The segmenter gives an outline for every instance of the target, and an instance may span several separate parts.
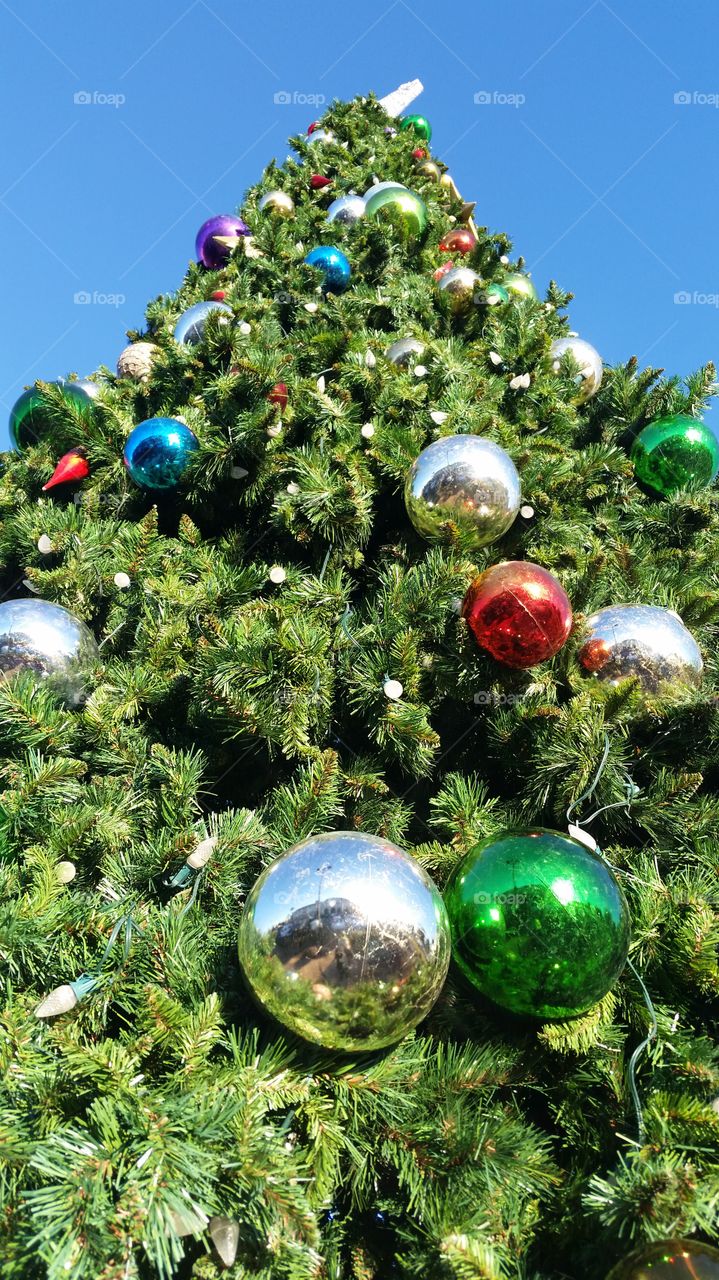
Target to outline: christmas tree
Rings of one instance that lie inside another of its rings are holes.
[[[505,235],[481,228],[431,144],[428,121],[372,96],[334,105],[247,194],[238,212],[206,226],[180,288],[153,301],[118,364],[83,382],[36,383],[16,405],[0,486],[3,602],[0,611],[2,1069],[2,1280],[160,1280],[227,1275],[256,1280],[345,1280],[600,1277],[650,1241],[695,1241],[663,1248],[660,1276],[683,1274],[693,1246],[710,1276],[719,1200],[718,713],[713,648],[719,609],[719,508],[712,488],[719,452],[699,414],[714,387],[711,366],[682,381],[630,361],[610,370],[570,329],[569,294],[553,282],[541,300]]]

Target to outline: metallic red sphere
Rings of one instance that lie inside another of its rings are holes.
[[[528,668],[553,656],[564,646],[572,627],[572,610],[568,596],[557,579],[545,569],[530,562],[512,561],[490,567],[478,577],[468,590],[462,612],[478,644],[500,662],[514,668]]]
[[[428,154],[424,148],[419,147],[412,151],[412,155],[415,159],[420,160],[426,158]]]
[[[211,300],[218,301],[223,301],[226,296],[226,291],[222,290],[215,290],[210,296]]]
[[[456,252],[463,254],[469,253],[476,247],[477,241],[475,236],[469,228],[465,227],[460,227],[452,230],[446,234],[440,242],[439,247],[441,251],[449,253]]]
[[[268,394],[267,398],[269,402],[275,405],[282,411],[286,408],[288,400],[288,390],[287,385],[283,382],[278,382],[273,386]]]

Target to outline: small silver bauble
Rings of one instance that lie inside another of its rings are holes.
[[[41,599],[26,598],[3,602],[0,606],[0,676],[8,678],[22,671],[29,671],[45,683],[70,707],[78,706],[85,699],[88,679],[99,658],[99,651],[94,637],[86,625],[63,607]]]
[[[645,692],[667,694],[700,685],[704,665],[699,647],[691,633],[674,612],[658,606],[624,604],[605,607],[586,618],[578,660],[585,669],[611,685],[631,676],[638,678],[641,687]]]
[[[233,315],[232,309],[225,303],[213,300],[208,300],[195,304],[182,313],[177,322],[173,334],[175,341],[182,345],[194,345],[202,341],[209,315],[215,312],[221,315],[220,324],[227,324]]]
[[[117,362],[117,372],[118,376],[132,379],[138,382],[146,382],[149,378],[153,363],[159,352],[159,347],[151,342],[138,342],[129,345],[121,352]]]
[[[364,198],[356,194],[346,194],[335,199],[327,209],[327,222],[336,222],[342,225],[352,225],[365,216],[366,211]]]
[[[295,208],[294,202],[291,196],[287,193],[280,190],[271,190],[263,195],[258,202],[258,211],[263,212],[269,212],[275,214],[280,217],[288,218],[293,215]]]
[[[340,831],[313,836],[292,848],[262,873],[248,896],[239,930],[239,958],[247,980],[262,1005],[288,1029],[316,1045],[346,1051],[375,1050],[396,1043],[428,1013],[442,989],[450,958],[449,925],[443,901],[431,879],[409,855],[385,839],[360,832]]]
[[[385,351],[385,356],[394,364],[404,368],[410,364],[414,356],[420,357],[425,350],[425,345],[419,340],[413,337],[408,337],[398,340],[391,344]]]
[[[471,435],[443,437],[429,445],[413,463],[405,482],[405,501],[409,517],[419,533],[430,540],[455,540],[459,535],[467,549],[480,548],[500,538],[513,523],[521,502],[519,475],[511,458],[500,446],[489,440]]]
[[[458,311],[463,309],[470,305],[473,299],[475,286],[480,283],[480,276],[470,268],[459,266],[451,269],[443,274],[438,281],[438,288],[450,297],[453,310]]]
[[[550,350],[550,359],[554,370],[559,371],[561,358],[567,353],[571,353],[580,370],[575,379],[577,389],[575,397],[578,403],[587,402],[599,389],[603,374],[602,358],[591,344],[576,337],[567,337],[553,341]]]
[[[319,128],[312,131],[306,140],[308,144],[315,145],[325,143],[335,143],[337,140],[335,135],[330,129]]]

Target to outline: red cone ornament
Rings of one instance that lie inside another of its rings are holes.
[[[79,481],[85,478],[91,473],[84,450],[78,448],[69,451],[60,458],[51,477],[43,487],[44,492],[59,484]]]
[[[318,174],[313,174],[310,178],[310,187],[315,190],[324,188],[331,184],[332,180],[331,178]]]

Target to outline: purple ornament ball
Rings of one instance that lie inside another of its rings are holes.
[[[250,229],[244,221],[234,215],[220,214],[210,218],[201,225],[196,237],[196,252],[198,260],[208,269],[213,270],[219,269],[226,264],[240,237],[250,235]]]

